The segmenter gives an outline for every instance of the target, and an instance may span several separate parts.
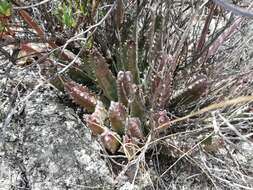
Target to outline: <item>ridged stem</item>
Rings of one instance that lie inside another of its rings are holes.
[[[119,103],[120,101],[124,106],[128,107],[128,103],[131,98],[132,97],[134,92],[133,87],[133,80],[132,75],[130,71],[122,72],[124,71],[120,71],[118,72],[117,81],[117,90]]]
[[[135,84],[139,84],[140,82],[140,72],[138,67],[138,63],[136,61],[136,46],[134,41],[129,41],[127,44],[127,60],[128,58],[127,64],[125,68],[126,70],[131,71],[131,72],[133,76],[133,80]]]
[[[112,100],[109,110],[109,117],[111,125],[111,128],[116,132],[121,135],[123,135],[125,131],[125,123],[127,116],[126,107],[125,109],[124,105],[118,102],[113,102]]]
[[[92,112],[94,111],[97,101],[97,100],[94,94],[91,93],[87,87],[81,85],[76,83],[73,81],[66,81],[68,82],[64,82],[64,86],[66,91],[70,96],[73,101],[80,106],[86,109],[87,111]]]
[[[105,95],[108,99],[113,101],[117,101],[117,95],[116,80],[109,68],[109,67],[104,57],[96,50],[94,50],[91,56],[91,60],[93,64],[95,69],[95,73],[97,81],[100,87],[102,88]]]
[[[116,154],[114,153],[119,149],[120,145],[120,138],[118,134],[109,130],[106,131],[102,134],[101,134],[100,138],[102,143],[106,150],[110,151],[112,154]]]
[[[129,137],[134,137],[139,139],[143,139],[144,137],[143,133],[140,119],[136,117],[130,117],[129,119],[128,117],[127,123],[127,127],[126,125],[127,131],[128,132],[126,132]]]
[[[107,130],[107,129],[104,125],[104,121],[106,120],[107,116],[108,115],[106,110],[102,102],[98,101],[94,112],[93,113],[89,115],[89,114],[83,116],[84,120],[85,122],[86,120],[87,127],[91,129],[93,135],[96,136],[101,134]]]

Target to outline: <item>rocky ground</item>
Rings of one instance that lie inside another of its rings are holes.
[[[25,69],[20,70],[16,68],[12,68],[8,79],[2,76],[1,81],[1,133],[0,156],[0,190],[15,189],[36,189],[40,190],[45,189],[94,189],[98,188],[111,189],[112,177],[104,161],[99,157],[99,146],[94,139],[92,139],[88,130],[79,119],[73,110],[62,103],[57,95],[57,92],[47,85],[43,85],[34,91],[39,82],[35,78],[33,68],[29,72]],[[29,99],[26,96],[33,92]],[[3,69],[2,72],[7,71]]]

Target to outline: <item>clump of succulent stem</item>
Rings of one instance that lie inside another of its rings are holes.
[[[192,79],[187,88],[171,100],[172,88],[172,81],[175,68],[174,62],[172,56],[165,54],[159,54],[153,65],[153,67],[150,71],[148,77],[148,89],[140,84],[138,70],[134,60],[128,59],[128,71],[119,71],[116,79],[110,70],[105,58],[95,49],[91,54],[91,61],[94,66],[94,72],[96,76],[98,84],[102,90],[106,98],[111,102],[107,109],[106,104],[101,101],[89,91],[89,89],[72,81],[68,81],[64,83],[66,90],[74,101],[92,114],[85,114],[83,118],[87,126],[92,132],[93,136],[99,136],[102,144],[109,152],[113,154],[117,152],[122,143],[124,153],[134,156],[138,148],[145,140],[145,134],[148,134],[151,130],[163,125],[169,126],[170,119],[165,109],[170,99],[172,102],[182,100],[193,101],[205,91],[207,84],[207,78],[201,75]],[[148,91],[150,98],[147,99],[143,98]],[[128,56],[134,56],[134,52],[130,52]],[[149,102],[152,106],[145,107]],[[146,111],[150,109],[153,111]],[[133,51],[131,48],[129,51]],[[147,89],[147,92],[143,91]]]
[[[170,44],[172,48],[178,45],[178,49],[173,53],[173,50],[168,50],[164,49],[165,38],[163,29],[165,21],[163,17],[157,15],[156,11],[152,11],[150,19],[151,23],[146,31],[146,41],[139,43],[141,40],[131,34],[127,34],[132,28],[127,25],[124,19],[126,11],[123,1],[119,0],[116,4],[116,9],[113,13],[113,19],[114,26],[110,25],[115,34],[111,34],[106,37],[114,36],[117,39],[112,39],[112,43],[107,53],[107,44],[101,43],[100,49],[93,48],[88,54],[90,70],[88,71],[82,66],[86,72],[90,72],[93,77],[93,82],[100,91],[100,96],[95,96],[87,87],[81,86],[71,81],[64,82],[64,85],[67,92],[71,97],[75,103],[86,109],[88,113],[83,117],[87,127],[91,129],[93,135],[98,137],[103,145],[109,152],[113,154],[122,149],[129,158],[135,155],[138,149],[145,141],[146,135],[153,132],[157,127],[161,126],[170,127],[170,122],[171,118],[167,115],[168,108],[189,104],[197,99],[205,93],[209,85],[209,81],[205,75],[199,75],[184,83],[185,87],[181,90],[174,92],[175,78],[179,64],[184,57],[180,55],[180,51],[184,52],[183,47],[187,42],[186,37],[190,30],[188,26],[183,34],[181,39],[177,41],[176,45]],[[193,53],[192,55],[194,64],[200,62],[206,62],[222,43],[235,29],[239,22],[238,21],[227,30],[208,47],[206,41],[211,18],[213,14],[211,10],[199,38],[196,48],[193,52],[199,52],[203,51],[202,54]],[[189,72],[186,68],[183,72]],[[134,31],[137,33],[141,31]]]
[[[237,18],[233,24],[225,26],[218,32],[209,33],[211,22],[214,18],[215,4],[212,5],[207,16],[202,15],[205,21],[201,31],[192,38],[191,34],[199,32],[191,31],[192,25],[191,21],[195,22],[197,15],[193,15],[190,19],[184,17],[181,11],[184,5],[180,5],[178,10],[179,14],[174,17],[172,12],[166,11],[175,5],[161,1],[129,1],[117,0],[113,6],[104,6],[106,2],[100,1],[92,1],[92,4],[88,3],[86,22],[88,29],[94,36],[85,37],[90,42],[90,47],[83,47],[87,50],[77,55],[68,54],[67,46],[78,47],[77,39],[72,45],[68,44],[59,55],[59,61],[65,63],[54,65],[49,55],[42,61],[41,74],[53,85],[61,91],[65,90],[72,100],[85,111],[83,119],[87,126],[91,130],[93,135],[98,137],[103,145],[110,153],[115,154],[122,144],[125,153],[132,157],[145,139],[145,135],[153,132],[152,130],[162,125],[168,127],[170,126],[170,118],[167,114],[168,109],[186,105],[194,101],[204,94],[208,88],[209,82],[206,75],[198,75],[188,82],[182,90],[174,92],[174,81],[181,61],[192,68],[188,69],[181,67],[184,72],[195,73],[190,70],[195,69],[192,65],[203,68],[204,63],[217,52],[218,48],[234,33],[243,22],[243,18]],[[16,12],[21,22],[30,28],[42,42],[47,41],[47,48],[58,49],[58,45],[52,40],[47,40],[47,34],[36,20],[25,10],[17,8]],[[20,49],[28,55],[32,53],[39,57],[45,56],[40,50],[32,47],[28,42],[31,38],[16,40],[16,36],[24,36],[15,31],[8,25],[15,22],[9,22],[11,17],[9,15],[7,20],[2,20],[8,32],[0,35],[6,38],[3,43],[14,40],[16,45],[20,41]],[[99,18],[107,7],[112,7],[105,18],[100,24],[94,25],[94,18]],[[65,66],[67,79],[63,79],[57,73],[60,66]],[[84,86],[78,83],[85,84],[91,82],[97,93],[91,91],[91,85]],[[230,7],[225,3],[215,0],[216,3],[228,8]],[[77,26],[75,32],[86,30]],[[231,11],[242,12],[237,8],[232,7]],[[13,62],[13,55],[9,56],[7,51],[8,59]],[[63,65],[73,60],[74,64]],[[177,18],[173,22],[169,18]],[[56,31],[51,31],[53,37]],[[53,18],[47,15],[46,19]],[[194,43],[188,43],[197,39]],[[247,16],[245,12],[241,15]],[[11,15],[16,11],[12,10]],[[51,23],[48,19],[46,23]],[[88,25],[92,23],[92,28]],[[84,46],[81,42],[80,47]],[[191,49],[192,45],[196,47]]]

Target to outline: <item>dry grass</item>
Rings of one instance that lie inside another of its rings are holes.
[[[207,189],[253,189],[253,172],[252,174],[253,144],[253,87],[253,70],[252,49],[250,45],[252,33],[249,28],[253,28],[249,22],[248,29],[246,27],[242,33],[238,33],[232,38],[219,50],[222,56],[223,63],[217,61],[214,65],[212,85],[207,94],[195,103],[196,109],[191,113],[171,121],[172,126],[170,127],[172,131],[180,131],[146,143],[151,147],[162,145],[166,146],[154,153],[157,157],[159,165],[142,171],[144,177],[148,176],[154,179],[154,168],[157,176],[151,189],[177,189],[181,188],[190,189],[200,188]],[[157,155],[169,154],[172,156],[165,158],[172,160],[161,161],[163,158]],[[226,46],[230,47],[231,44],[237,44],[233,51],[226,50]],[[159,126],[161,130],[168,125]],[[148,148],[141,150],[145,152]],[[142,162],[146,163],[143,157]],[[219,60],[218,55],[215,59]],[[137,160],[142,158],[140,156]]]

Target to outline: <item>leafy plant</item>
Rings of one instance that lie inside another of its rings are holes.
[[[8,20],[11,15],[11,3],[9,1],[5,0],[1,1],[0,2],[0,31],[1,33],[4,32],[8,31],[8,26],[7,28],[8,22]]]
[[[66,3],[61,3],[63,4],[60,4],[58,10],[58,14],[57,14],[59,18],[59,20],[63,23],[65,27],[70,28],[74,28],[76,25],[77,24],[72,11],[72,7],[65,4]]]
[[[63,2],[59,3],[58,7],[55,14],[60,22],[67,28],[69,29],[74,28],[76,28],[79,23],[80,25],[82,21],[86,19],[85,18],[90,16],[91,13],[90,13],[89,9],[91,9],[90,6],[90,1],[77,1],[79,0],[72,1],[68,1],[70,0]]]
[[[11,3],[7,0],[4,0],[0,1],[0,16],[3,17],[4,16],[5,17],[9,17],[11,14]]]

